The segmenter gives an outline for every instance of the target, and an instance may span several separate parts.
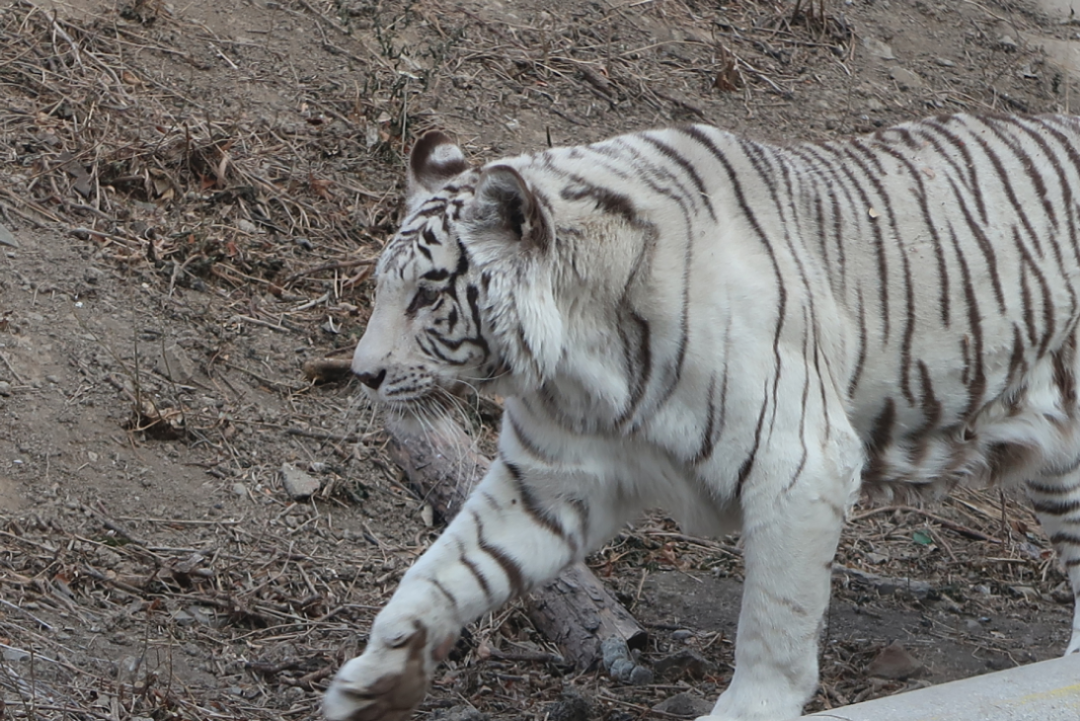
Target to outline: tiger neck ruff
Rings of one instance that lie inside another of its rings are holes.
[[[434,671],[468,621],[547,580],[600,545],[643,508],[660,504],[697,532],[744,534],[746,573],[733,679],[708,718],[714,721],[779,721],[798,715],[817,685],[817,639],[829,597],[830,569],[846,511],[863,489],[879,496],[939,495],[964,482],[1023,483],[1067,570],[1074,595],[1080,592],[1080,438],[1076,389],[1080,270],[1080,121],[1070,117],[980,117],[961,115],[910,123],[855,140],[778,146],[762,145],[704,125],[632,134],[587,146],[554,149],[473,168],[445,135],[431,132],[416,144],[410,160],[406,219],[379,261],[376,306],[352,365],[372,398],[399,408],[423,408],[463,383],[506,396],[498,456],[458,516],[409,571],[373,626],[365,653],[342,666],[324,698],[330,719],[404,719],[422,699]],[[1075,616],[1067,653],[1080,651],[1080,616]]]

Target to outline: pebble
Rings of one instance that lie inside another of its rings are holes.
[[[689,639],[694,635],[691,630],[683,629],[672,631],[671,638],[676,641],[684,641]]]
[[[0,244],[14,248],[18,248],[19,245],[13,234],[4,226],[0,224]]]
[[[187,385],[191,383],[197,371],[196,365],[178,344],[171,343],[162,348],[156,364],[155,370],[163,376],[174,382]]]
[[[869,675],[881,678],[900,680],[905,679],[919,672],[924,666],[910,652],[897,642],[893,643],[881,650],[878,654],[870,663],[868,669]]]
[[[182,627],[191,625],[195,623],[195,618],[188,613],[182,610],[178,610],[172,615],[172,619],[177,625]]]
[[[1015,594],[1021,597],[1025,600],[1032,601],[1038,600],[1040,596],[1039,592],[1034,588],[1029,586],[1012,586],[1011,589]]]
[[[955,67],[956,63],[948,58],[938,57],[933,60],[938,66],[945,67]]]
[[[707,660],[698,653],[690,649],[684,649],[655,661],[652,665],[655,673],[662,676],[671,675],[686,676],[692,679],[699,679],[704,677],[707,667]]]
[[[923,80],[919,75],[905,68],[895,68],[891,70],[890,75],[897,83],[902,90],[922,88],[923,84]]]
[[[4,396],[6,397],[11,395],[11,386],[9,382],[5,381],[0,381],[0,396]]]
[[[571,690],[563,693],[560,699],[548,705],[545,709],[544,717],[549,721],[588,721],[592,717],[591,705],[587,699],[575,691]]]
[[[653,707],[655,712],[685,717],[705,716],[711,712],[713,704],[707,700],[690,694],[686,692],[682,692],[666,699]]]
[[[10,647],[5,647],[3,650],[3,656],[4,660],[10,663],[16,663],[24,660],[30,658],[31,654],[28,652],[21,649]]]
[[[489,721],[488,715],[481,712],[474,708],[466,706],[454,706],[447,710],[436,710],[432,717],[438,721]]]
[[[247,494],[246,486],[242,483],[234,483],[231,488],[233,493],[239,497],[245,497]]]
[[[1003,34],[998,41],[998,45],[1003,49],[1009,51],[1015,51],[1018,47],[1017,41],[1008,34]]]
[[[601,646],[603,662],[611,678],[633,685],[647,685],[652,683],[654,679],[653,671],[636,663],[625,641],[616,635],[606,639]]]
[[[214,613],[211,609],[193,605],[186,609],[186,613],[199,623],[206,626],[215,627],[219,625]]]
[[[869,36],[862,37],[862,45],[873,55],[881,59],[892,60],[896,58],[890,46],[879,40]]]
[[[320,489],[321,485],[320,481],[304,471],[286,462],[281,468],[282,483],[287,494],[295,500],[305,500],[309,498]]]

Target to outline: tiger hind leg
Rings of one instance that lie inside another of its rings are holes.
[[[1080,652],[1080,469],[1061,475],[1045,476],[1027,482],[1027,491],[1040,522],[1052,541],[1067,575],[1074,598],[1074,612],[1071,637],[1065,655]]]

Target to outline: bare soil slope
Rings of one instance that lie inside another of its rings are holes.
[[[380,423],[352,383],[310,384],[299,370],[304,360],[350,352],[370,311],[370,264],[397,220],[406,148],[427,127],[447,128],[476,160],[671,123],[702,120],[773,141],[832,137],[939,112],[1066,112],[1078,88],[1045,53],[1067,58],[1078,31],[1062,10],[1053,15],[1023,1],[883,0],[576,2],[473,1],[223,0],[38,3],[20,0],[0,6],[0,226],[0,320],[0,692],[11,717],[101,719],[311,718],[330,674],[362,645],[371,619],[403,571],[437,533],[424,506],[385,457]],[[822,653],[823,683],[814,710],[1059,654],[1067,639],[1070,594],[1044,535],[1024,506],[992,493],[967,493],[933,510],[859,509],[837,560],[872,577],[841,573]],[[527,660],[549,648],[515,606],[472,627],[439,677],[422,714],[462,716],[466,708],[497,718],[672,718],[719,692],[730,677],[741,568],[734,538],[716,542],[686,537],[664,516],[655,514],[596,554],[590,563],[652,632],[642,660],[657,671],[654,685],[622,686],[598,672]],[[281,486],[282,464],[301,469],[321,484],[312,501],[296,502]],[[895,670],[871,662],[893,640],[903,644],[922,667]],[[494,417],[481,405],[468,419],[482,443],[490,443]],[[569,690],[585,704],[558,701]]]

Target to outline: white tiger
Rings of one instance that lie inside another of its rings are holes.
[[[330,719],[403,719],[422,700],[435,667],[471,620],[550,578],[606,541],[645,506],[662,505],[699,533],[743,532],[746,574],[733,677],[708,718],[714,721],[777,721],[797,716],[817,685],[817,642],[830,592],[830,568],[845,515],[861,491],[934,495],[964,481],[1024,483],[1068,573],[1074,595],[1080,592],[1080,429],[1076,389],[1080,275],[1080,121],[1071,117],[980,117],[961,115],[911,123],[848,141],[770,147],[701,125],[627,135],[584,147],[559,148],[472,168],[444,134],[426,134],[411,153],[407,218],[379,261],[376,305],[352,368],[376,400],[408,409],[464,382],[506,396],[498,457],[459,515],[408,572],[374,625],[364,654],[342,666],[324,698]],[[1080,651],[1080,615],[1075,616],[1067,653]]]

